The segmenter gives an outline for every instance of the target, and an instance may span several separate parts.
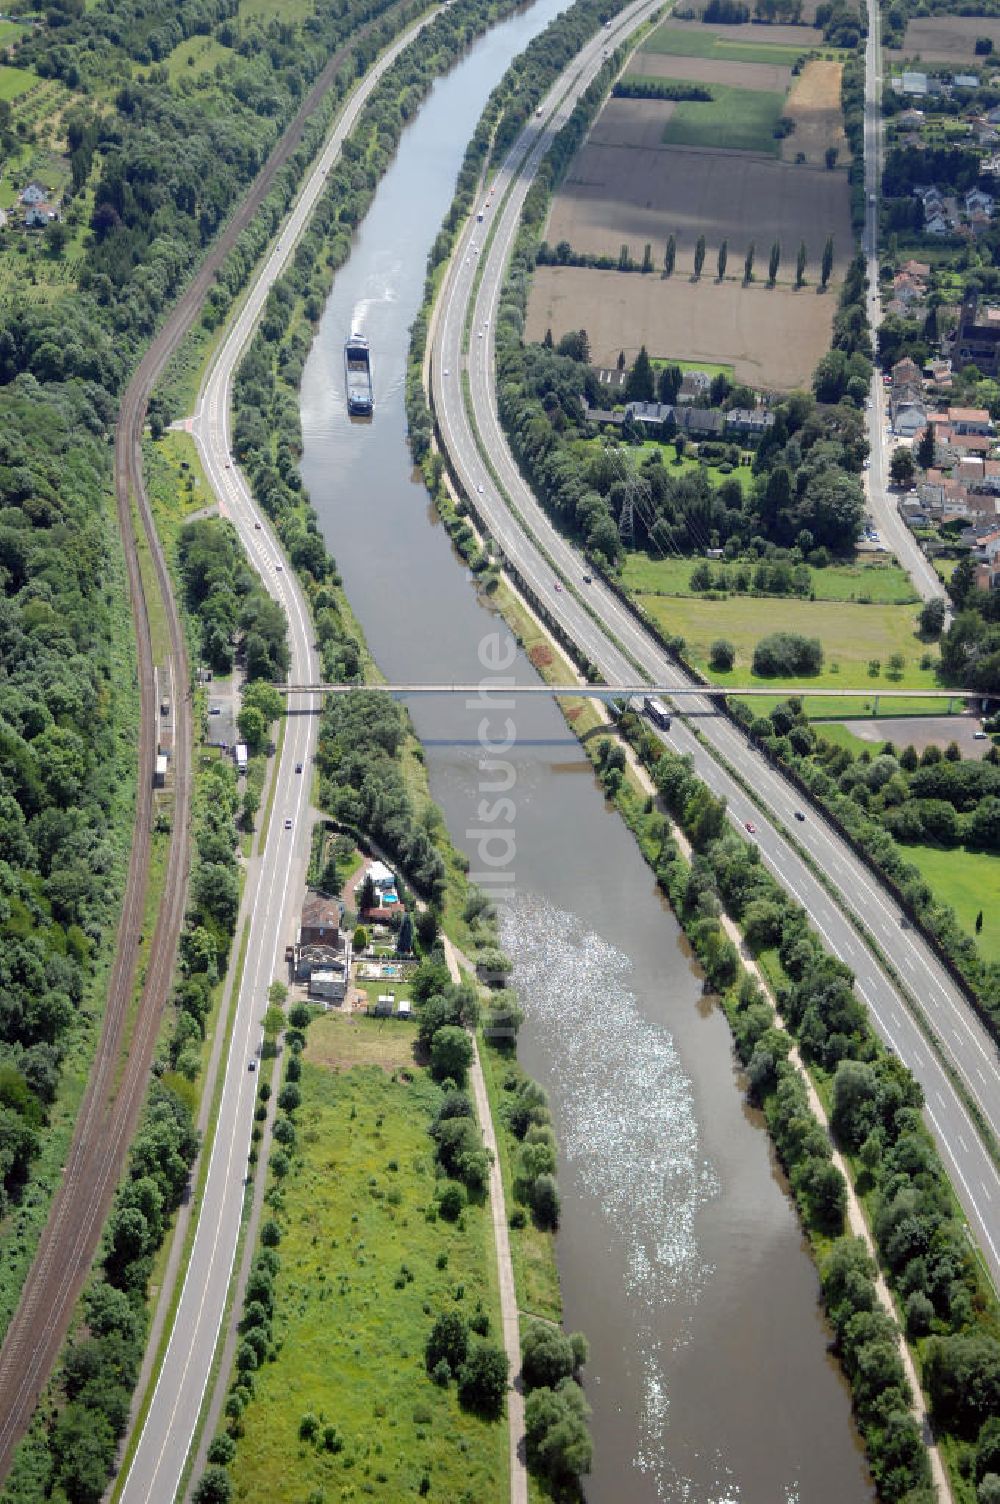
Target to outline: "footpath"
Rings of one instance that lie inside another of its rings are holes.
[[[524,1400],[519,1378],[521,1358],[518,1309],[508,1233],[508,1225],[503,1184],[495,1132],[475,1034],[471,1038],[473,1052],[470,1072],[476,1106],[485,1146],[492,1156],[489,1183],[489,1196],[497,1259],[503,1342],[514,1380],[507,1396],[509,1444],[510,1504],[528,1504],[527,1474],[523,1442],[525,1433]],[[453,982],[462,981],[457,949],[447,937],[443,937],[446,961]]]

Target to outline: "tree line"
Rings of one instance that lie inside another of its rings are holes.
[[[764,868],[757,847],[738,838],[727,826],[724,806],[694,776],[688,760],[668,752],[631,713],[621,723],[651,770],[666,804],[686,831],[697,853],[691,866],[682,863],[668,833],[661,830],[658,858],[651,821],[646,839],[654,865],[695,943],[714,988],[738,991],[726,1002],[752,1094],[763,1103],[808,1225],[837,1240],[822,1266],[824,1292],[879,1491],[887,1499],[917,1498],[927,1482],[926,1459],[908,1408],[908,1392],[889,1319],[878,1311],[868,1257],[842,1234],[843,1203],[818,1136],[804,1130],[798,1088],[788,1086],[787,1046],[773,1028],[773,1017],[748,982],[739,982],[738,957],[711,915],[718,904],[736,919],[754,950],[776,950],[781,969],[776,999],[787,1027],[814,1073],[832,1092],[831,1126],[851,1165],[858,1192],[868,1198],[879,1255],[904,1316],[907,1334],[923,1357],[926,1386],[936,1427],[984,1458],[995,1441],[990,1426],[1000,1388],[1000,1343],[994,1335],[996,1304],[980,1274],[933,1142],[921,1119],[922,1093],[907,1069],[880,1045],[856,996],[850,970],[827,954],[805,915]]]

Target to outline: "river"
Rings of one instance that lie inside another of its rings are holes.
[[[470,708],[453,698],[413,701],[413,719],[425,745],[431,784],[454,839],[478,869],[492,857],[505,887],[501,927],[526,1013],[519,1053],[549,1093],[561,1148],[562,1226],[557,1245],[567,1327],[584,1329],[592,1347],[585,1382],[593,1413],[595,1464],[586,1492],[592,1503],[682,1501],[692,1504],[860,1504],[874,1497],[818,1302],[818,1283],[766,1133],[744,1102],[725,1019],[705,998],[681,935],[629,833],[608,804],[555,706],[542,698],[518,702],[514,718],[512,811],[503,839],[484,844],[479,733],[484,714],[495,737],[508,712]],[[426,257],[452,196],[456,173],[486,97],[508,63],[562,6],[562,0],[541,0],[481,40],[431,95],[406,135],[332,291],[303,377],[303,477],[369,644],[390,681],[479,680],[509,635],[455,555],[411,466],[405,439],[403,392],[408,330],[421,301]],[[376,410],[373,423],[350,422],[344,403],[343,340],[357,328],[372,342]],[[519,651],[506,672],[530,681],[534,670]]]

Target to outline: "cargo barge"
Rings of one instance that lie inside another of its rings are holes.
[[[369,342],[362,336],[354,332],[345,344],[345,371],[348,412],[353,416],[372,416],[374,407],[374,402]]]

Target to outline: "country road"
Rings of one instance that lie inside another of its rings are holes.
[[[888,490],[890,454],[888,400],[877,362],[872,375],[868,420],[870,463],[864,479],[869,508],[883,543],[899,559],[922,600],[947,599],[943,583],[898,511],[895,495]],[[869,12],[869,31],[866,43],[865,70],[864,146],[865,162],[865,222],[862,245],[868,281],[867,313],[874,341],[883,317],[879,287],[879,212],[883,126],[880,101],[881,79],[881,12],[876,4]]]
[[[264,845],[242,903],[236,936],[248,935],[215,1130],[193,1244],[168,1344],[146,1419],[120,1497],[124,1504],[161,1504],[177,1493],[208,1383],[238,1243],[258,1078],[248,1067],[258,1056],[269,984],[285,976],[284,947],[294,939],[309,857],[308,811],[313,756],[318,732],[318,697],[309,693],[289,696],[285,735],[275,779],[276,794]],[[222,345],[206,379],[191,427],[207,480],[270,594],[281,605],[288,622],[291,683],[315,682],[319,667],[306,598],[265,516],[254,501],[230,450],[230,403],[235,370],[274,283],[285,268],[345,141],[380,78],[414,37],[412,28],[381,56],[352,95]]]
[[[809,915],[831,951],[853,968],[857,991],[883,1040],[907,1063],[925,1090],[927,1118],[995,1281],[1000,1279],[1000,1176],[959,1093],[912,1015],[904,990],[892,981],[856,927],[864,924],[920,1006],[942,1049],[994,1134],[1000,1135],[1000,1060],[997,1049],[925,941],[901,924],[900,910],[860,860],[814,808],[799,822],[804,800],[747,742],[734,725],[704,702],[684,701],[684,719],[676,717],[666,740],[674,749],[691,755],[697,772],[716,794],[726,795],[731,820],[742,833],[750,820],[764,862]],[[589,569],[579,551],[555,530],[519,471],[497,415],[493,337],[502,282],[526,193],[543,154],[602,61],[602,49],[654,8],[639,4],[588,45],[550,93],[542,117],[529,123],[495,179],[493,225],[471,223],[458,242],[439,302],[431,345],[431,392],[441,442],[465,491],[499,551],[536,599],[610,684],[634,683],[637,668],[657,684],[689,684],[681,670],[599,577],[583,581]],[[821,871],[838,895],[834,898],[816,873]]]

